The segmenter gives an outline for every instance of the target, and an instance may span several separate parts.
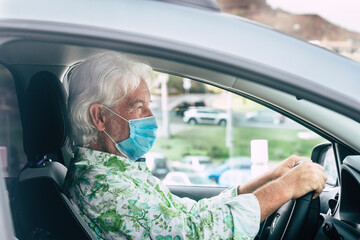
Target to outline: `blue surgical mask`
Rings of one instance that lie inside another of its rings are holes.
[[[130,134],[129,138],[117,143],[113,139],[104,129],[104,133],[114,142],[115,146],[120,153],[126,156],[133,161],[137,160],[145,154],[152,148],[153,144],[156,139],[156,132],[158,128],[156,120],[154,116],[136,119],[127,120],[118,114],[107,107],[103,105],[105,108],[111,112],[125,121],[129,122]]]

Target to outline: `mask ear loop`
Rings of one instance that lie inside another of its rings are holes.
[[[111,140],[115,145],[116,147],[117,145],[117,144],[111,136],[104,130],[103,131]],[[118,152],[122,154],[130,159],[130,157],[128,157],[128,155],[124,153],[117,147],[115,148],[119,151]]]
[[[127,120],[112,110],[106,106],[102,104],[103,107],[117,116],[124,120],[128,122],[128,120]],[[117,144],[114,140],[105,130],[105,128],[103,131],[112,141],[115,145]]]
[[[112,110],[106,106],[104,105],[102,105],[104,108],[111,112],[125,121],[129,123],[129,121],[124,118],[117,113]]]
[[[117,144],[111,136],[104,130],[103,131],[111,140],[115,145]]]
[[[115,112],[106,106],[102,104],[103,107],[114,114],[122,119],[127,122],[130,123],[130,122]],[[114,140],[105,130],[105,128],[103,131],[111,140],[115,145],[116,147],[117,145],[117,144]],[[119,152],[120,153],[129,158],[127,154],[123,153],[117,146],[116,148]]]

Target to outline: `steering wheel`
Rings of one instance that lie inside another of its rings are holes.
[[[295,200],[291,200],[286,203],[279,208],[275,214],[271,226],[269,235],[267,240],[280,240],[287,239],[291,240],[296,239],[313,239],[315,233],[317,229],[317,223],[320,213],[320,203],[319,198],[313,199],[314,192],[311,192]]]

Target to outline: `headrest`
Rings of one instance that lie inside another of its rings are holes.
[[[67,171],[67,168],[63,165],[57,162],[46,162],[39,168],[27,168],[25,169],[19,174],[18,179],[19,182],[27,181],[31,179],[42,178],[46,178],[50,179],[56,183],[60,190],[61,189],[62,189]]]
[[[35,74],[31,79],[26,93],[25,102],[24,129],[24,149],[29,161],[38,161],[46,154],[54,153],[59,151],[63,145],[66,138],[67,121],[66,104],[66,93],[62,84],[56,76],[50,72],[42,71]]]

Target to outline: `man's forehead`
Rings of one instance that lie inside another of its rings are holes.
[[[145,102],[150,102],[151,98],[150,90],[145,82],[141,81],[138,87],[134,90],[128,93],[125,97],[121,102],[128,104],[132,104],[136,102],[142,102],[147,103]]]
[[[137,94],[131,93],[133,94],[128,94],[128,95],[125,99],[125,101],[131,104],[137,103],[137,102],[141,103],[145,103],[150,101],[151,99],[150,92],[148,95],[147,93],[141,94]]]

